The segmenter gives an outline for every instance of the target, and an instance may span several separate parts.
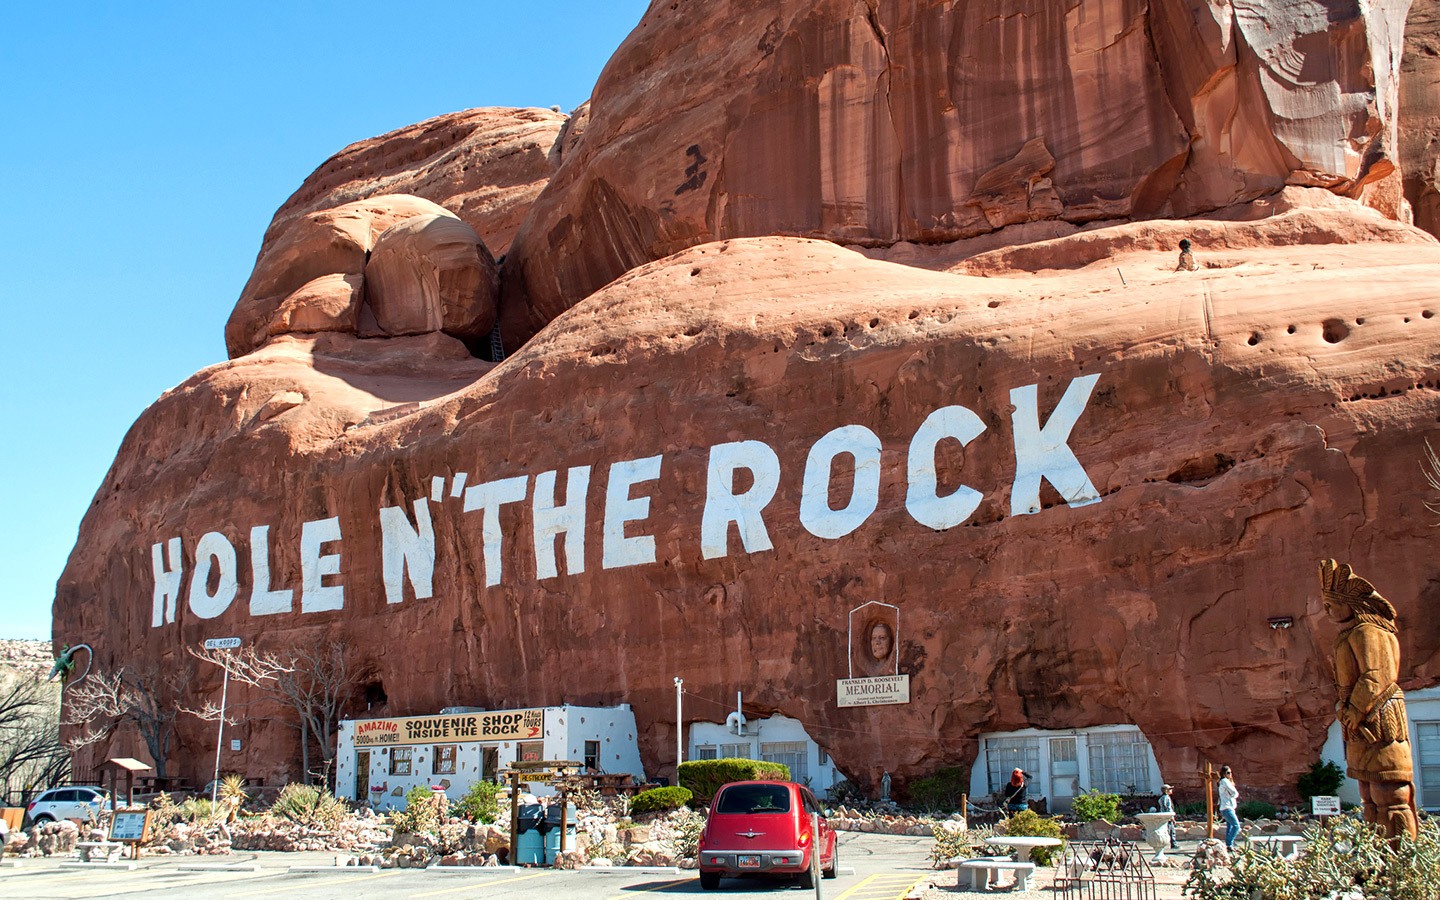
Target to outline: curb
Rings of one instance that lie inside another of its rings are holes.
[[[325,865],[314,865],[310,866],[290,866],[286,872],[293,874],[298,873],[334,873],[349,872],[377,874],[383,870],[377,866],[347,866]],[[384,871],[399,871],[399,866],[394,869]]]
[[[182,864],[177,867],[177,871],[188,872],[257,872],[261,870],[260,865],[251,863],[217,864]]]
[[[61,863],[60,867],[67,869],[91,869],[114,870],[133,871],[139,866],[134,862],[82,862],[76,861]]]

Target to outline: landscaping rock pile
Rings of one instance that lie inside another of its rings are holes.
[[[859,809],[838,805],[827,819],[835,830],[910,836],[933,836],[936,825],[941,821],[951,821],[964,822],[958,815],[945,820],[939,820],[932,816],[900,812],[897,807],[887,810]]]

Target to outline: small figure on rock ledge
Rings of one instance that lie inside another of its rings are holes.
[[[1180,252],[1176,269],[1175,271],[1196,271],[1199,267],[1195,260],[1191,247],[1191,242],[1187,239],[1182,239],[1179,243]]]

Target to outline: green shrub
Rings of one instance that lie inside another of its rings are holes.
[[[1017,813],[1001,821],[997,826],[997,830],[1009,836],[1036,836],[1063,839],[1059,817],[1044,817],[1028,809]],[[1040,865],[1050,865],[1052,856],[1058,857],[1063,850],[1063,842],[1060,847],[1048,848],[1036,847],[1031,852],[1032,860]]]
[[[947,767],[937,770],[934,774],[912,781],[908,787],[908,792],[911,803],[924,809],[948,812],[958,810],[962,799],[967,792],[970,778],[968,770],[960,767]]]
[[[1344,816],[1310,828],[1304,834],[1306,853],[1290,860],[1267,848],[1237,843],[1228,869],[1196,866],[1183,888],[1185,895],[1201,900],[1306,900],[1310,898],[1350,896],[1387,897],[1396,900],[1433,900],[1440,877],[1440,831],[1432,819],[1421,822],[1417,841],[1403,836],[1394,848],[1376,829],[1356,817]]]
[[[498,798],[503,789],[498,783],[483,780],[473,783],[459,801],[454,804],[453,810],[455,815],[473,822],[488,824],[494,823],[500,815]]]
[[[1239,804],[1236,811],[1239,818],[1246,820],[1273,819],[1277,813],[1276,805],[1260,800],[1249,800]]]
[[[427,785],[417,785],[405,793],[406,808],[392,815],[392,822],[397,833],[404,832],[415,834],[435,833],[444,817],[447,805],[443,794],[431,791]]]
[[[291,783],[284,786],[269,811],[273,815],[286,818],[301,824],[333,826],[348,813],[343,801],[321,788],[311,785],[299,783]]]
[[[1315,796],[1332,796],[1337,795],[1345,777],[1344,771],[1335,762],[1323,761],[1316,761],[1308,772],[1300,776],[1297,782],[1297,790],[1301,797],[1307,800]]]
[[[689,803],[693,797],[692,791],[684,787],[661,787],[641,792],[635,795],[630,804],[631,815],[646,813],[667,811],[679,808]]]
[[[1205,803],[1197,801],[1189,801],[1191,802],[1177,803],[1175,809],[1177,817],[1196,817],[1203,816],[1206,811],[1206,807]]]
[[[1121,799],[1118,794],[1101,792],[1095,788],[1073,798],[1071,811],[1081,822],[1092,822],[1098,820],[1114,823],[1121,817]]]
[[[681,787],[689,788],[694,798],[707,803],[724,784],[734,781],[757,780],[790,780],[789,767],[783,764],[736,758],[685,761],[680,764],[678,781]]]
[[[952,820],[947,820],[936,824],[933,830],[933,842],[928,857],[934,868],[945,868],[950,859],[978,856],[987,851],[985,841],[994,834],[994,830],[986,826],[970,829],[960,827],[962,823]]]

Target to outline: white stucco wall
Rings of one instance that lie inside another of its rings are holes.
[[[991,739],[1026,738],[1036,741],[1039,761],[1028,785],[1028,797],[1033,800],[1043,796],[1050,800],[1051,812],[1058,812],[1060,807],[1068,808],[1068,798],[1057,803],[1056,792],[1052,783],[1051,739],[1075,738],[1076,778],[1075,796],[1091,789],[1090,760],[1090,737],[1097,735],[1141,732],[1133,725],[1109,725],[1077,729],[1051,730],[1030,728],[1010,732],[988,733],[980,735],[981,750],[971,771],[970,796],[973,802],[981,802],[992,793],[988,777],[988,759],[985,741]],[[1155,755],[1146,741],[1146,757],[1148,784],[1136,786],[1145,792],[1158,792],[1164,780]]]
[[[821,762],[822,749],[808,734],[799,720],[777,715],[766,719],[749,721],[746,726],[746,735],[738,736],[731,734],[724,723],[696,722],[689,725],[686,759],[697,759],[697,747],[747,744],[746,758],[761,759],[761,745],[775,743],[805,743],[806,774],[811,789],[823,798],[826,790],[843,778],[827,755]]]
[[[632,774],[637,781],[645,781],[638,750],[634,713],[627,703],[613,708],[555,707],[544,709],[542,759],[584,761],[584,741],[595,740],[601,743],[600,765],[603,772]],[[405,809],[404,795],[414,787],[447,784],[445,795],[452,801],[460,799],[482,774],[482,746],[496,746],[500,771],[516,761],[519,741],[440,743],[457,745],[455,773],[451,775],[432,775],[434,744],[414,745],[410,776],[390,775],[391,747],[360,748],[370,750],[370,786],[383,786],[386,790],[370,794],[377,811]],[[336,795],[357,802],[362,799],[355,797],[357,758],[354,735],[356,720],[343,720],[340,725],[336,763]],[[553,793],[549,788],[538,784],[531,789],[536,794]]]

